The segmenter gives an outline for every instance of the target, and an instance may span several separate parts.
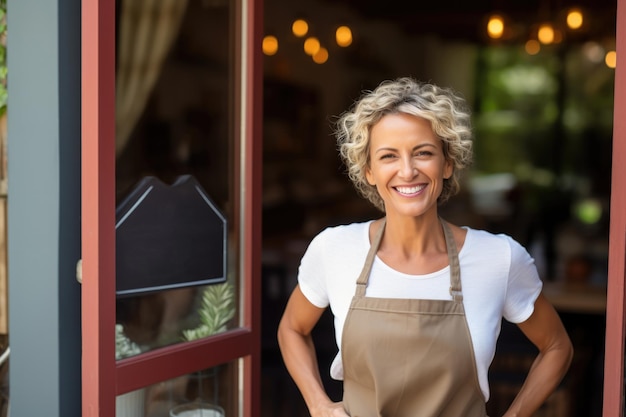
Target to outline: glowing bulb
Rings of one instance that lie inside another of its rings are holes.
[[[541,25],[540,26],[538,30],[538,39],[541,43],[545,44],[549,44],[555,41],[555,35],[554,30],[551,25],[552,24],[546,23],[545,23]]]
[[[494,15],[490,17],[487,26],[488,36],[494,39],[498,39],[502,37],[504,30],[504,21],[502,17],[498,15]]]
[[[305,53],[311,56],[312,56],[319,51],[320,47],[320,43],[318,39],[314,37],[310,37],[305,40],[304,45],[304,49]]]
[[[329,55],[327,49],[323,47],[320,47],[318,51],[312,56],[313,61],[318,64],[322,64],[326,62],[328,59]]]
[[[292,27],[292,32],[295,36],[300,37],[301,37],[305,36],[308,32],[308,24],[305,20],[301,19],[298,19],[293,22]]]
[[[336,41],[337,45],[341,47],[345,47],[349,46],[352,42],[352,39],[353,41],[351,29],[347,26],[340,26],[336,31]]]
[[[526,41],[525,47],[525,51],[530,55],[535,55],[539,52],[541,47],[539,42],[533,39]]]
[[[571,9],[568,13],[566,18],[567,24],[570,29],[575,30],[581,28],[583,23],[583,16],[582,12],[578,9]]]
[[[616,51],[610,51],[606,53],[605,58],[605,63],[608,67],[613,69],[616,68]]]
[[[278,39],[274,36],[270,35],[263,37],[262,45],[262,49],[264,54],[268,56],[272,56],[276,54],[278,50]]]
[[[563,35],[561,31],[559,30],[554,30],[554,36],[553,43],[558,44],[562,42],[563,40]]]

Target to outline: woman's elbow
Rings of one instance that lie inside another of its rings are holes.
[[[550,355],[556,366],[558,363],[558,366],[563,377],[567,373],[573,360],[574,354],[574,348],[572,343],[568,335],[564,334],[547,350],[551,352]]]
[[[564,349],[565,363],[565,368],[568,370],[573,360],[574,354],[574,348],[570,338],[566,337],[565,345]]]
[[[278,325],[276,335],[279,346],[279,347],[283,345],[285,339],[285,335],[287,331],[286,326],[284,319],[281,319]]]

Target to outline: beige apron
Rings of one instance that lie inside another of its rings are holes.
[[[442,221],[450,264],[451,300],[393,299],[365,297],[365,291],[372,265],[382,238],[385,222],[383,218],[383,223],[372,244],[357,284],[357,288],[345,321],[342,339],[342,359],[344,371],[344,406],[350,417],[486,417],[485,402],[479,385],[472,343],[463,307],[459,264],[456,245],[449,227]]]

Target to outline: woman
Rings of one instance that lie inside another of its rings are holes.
[[[558,385],[570,365],[573,351],[570,340],[555,310],[541,293],[542,285],[533,261],[525,249],[509,237],[449,224],[438,216],[438,206],[458,191],[461,171],[470,163],[472,146],[469,114],[462,99],[449,90],[403,78],[385,82],[364,96],[339,119],[337,133],[339,149],[353,183],[360,192],[385,213],[383,219],[328,228],[314,238],[301,261],[298,280],[279,325],[278,336],[284,362],[302,394],[312,416],[393,417],[484,417],[489,393],[487,370],[492,361],[502,317],[516,324],[540,350],[524,384],[504,416],[531,416]],[[328,305],[333,313],[339,353],[331,365],[331,376],[344,381],[344,401],[335,404],[325,392],[320,377],[311,331]]]

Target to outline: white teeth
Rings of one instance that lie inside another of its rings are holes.
[[[425,185],[419,185],[421,186],[407,187],[396,187],[397,191],[403,194],[413,194],[418,192],[425,188]]]

